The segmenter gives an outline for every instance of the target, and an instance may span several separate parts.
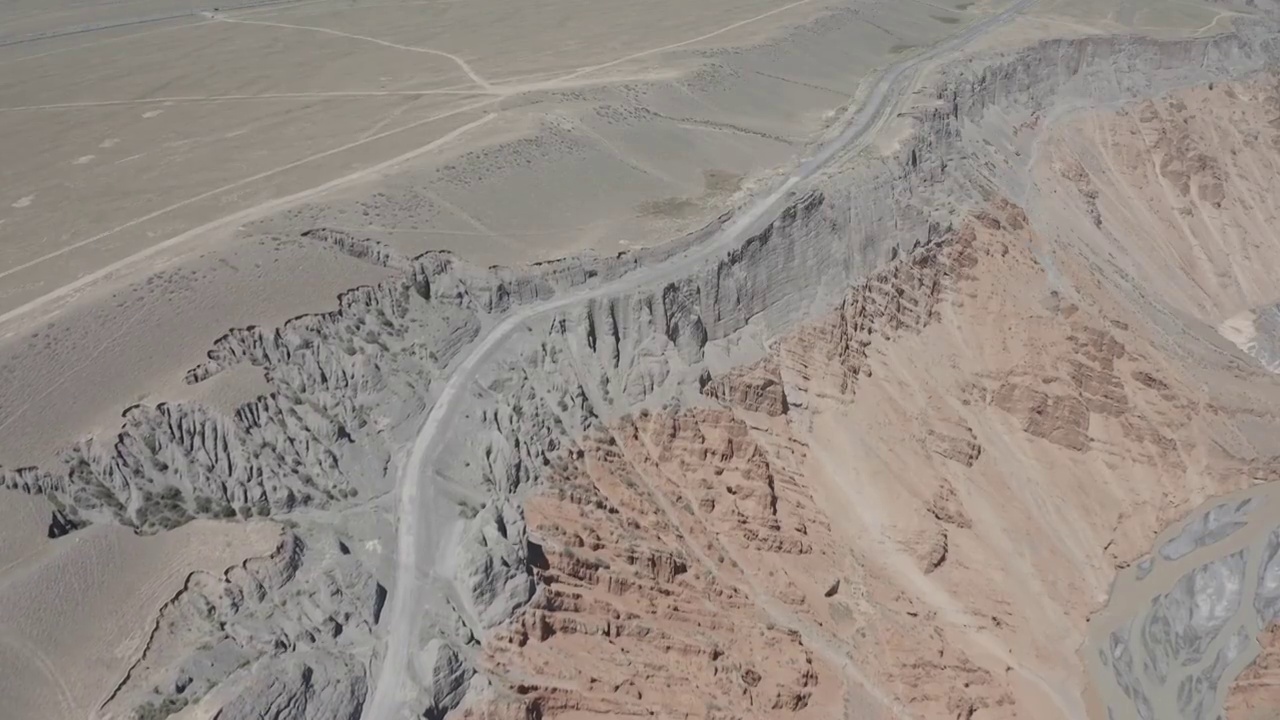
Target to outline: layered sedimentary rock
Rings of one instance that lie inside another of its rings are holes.
[[[1280,385],[1206,330],[1274,294],[1274,249],[1249,239],[1280,198],[1252,181],[1273,155],[1230,161],[1204,144],[1226,132],[1226,115],[1197,124],[1186,104],[1275,97],[1273,77],[1248,78],[1280,55],[1273,35],[1261,32],[1175,42],[1120,38],[1044,42],[1019,52],[950,64],[905,111],[903,138],[888,156],[861,155],[821,177],[758,235],[666,282],[634,286],[535,317],[492,353],[445,439],[449,449],[425,479],[440,517],[458,523],[449,587],[421,614],[414,711],[428,716],[547,717],[577,712],[735,717],[821,716],[1080,717],[1087,678],[1075,652],[1116,571],[1143,555],[1157,531],[1205,498],[1275,474],[1274,428]],[[317,229],[310,238],[403,273],[395,281],[346,293],[336,312],[227,333],[187,379],[197,384],[241,363],[261,369],[274,391],[227,416],[186,404],[131,408],[117,437],[79,443],[60,467],[8,471],[6,485],[51,496],[62,508],[61,529],[86,521],[119,521],[153,532],[195,516],[288,515],[323,525],[317,511],[347,509],[389,486],[389,471],[455,360],[507,312],[671,259],[700,240],[609,258],[574,259],[517,270],[471,268],[440,253],[407,260],[340,232]],[[301,534],[263,563],[193,580],[163,613],[150,645],[111,702],[121,709],[201,701],[227,717],[356,717],[367,693],[382,587],[342,542]],[[1268,117],[1235,124],[1258,147],[1278,147]],[[1070,113],[1087,102],[1113,114],[1072,125]]]
[[[1238,676],[1230,689],[1224,709],[1225,715],[1233,720],[1260,720],[1269,716],[1280,703],[1280,637],[1280,627],[1272,625],[1259,635],[1260,654],[1250,666]]]
[[[327,655],[299,653],[281,659],[264,662],[239,696],[222,708],[215,717],[219,720],[235,720],[267,717],[276,720],[303,720],[307,718],[333,718],[337,720],[358,720],[367,690],[363,666]]]

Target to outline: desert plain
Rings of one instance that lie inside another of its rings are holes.
[[[537,0],[308,0],[220,6],[164,0],[47,3],[19,0],[0,9],[0,644],[0,699],[14,718],[589,718],[649,713],[668,717],[1251,718],[1275,708],[1275,480],[1280,402],[1275,337],[1280,14],[1272,2],[845,0]],[[1247,520],[1229,516],[1219,497],[1250,498]],[[1182,555],[1161,551],[1185,523]]]

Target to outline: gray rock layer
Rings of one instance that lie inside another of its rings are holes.
[[[303,718],[358,717],[367,689],[365,669],[375,641],[374,632],[387,593],[365,566],[350,554],[345,544],[325,530],[310,531],[306,542],[296,534],[287,533],[273,555],[251,559],[219,576],[196,572],[160,613],[143,653],[107,703],[108,710],[131,708],[145,718],[147,710],[182,707],[197,703],[214,689],[224,685],[237,688],[236,700],[226,705],[220,718]]]
[[[341,657],[314,652],[296,654],[264,661],[255,670],[254,676],[240,694],[220,710],[214,720],[358,720],[367,690],[364,668]]]
[[[890,157],[860,157],[828,173],[761,232],[723,256],[690,266],[678,281],[590,301],[544,317],[502,346],[485,368],[465,414],[453,423],[445,462],[423,481],[439,483],[466,523],[457,549],[456,594],[423,611],[420,712],[437,717],[458,704],[474,681],[473,659],[487,631],[503,622],[536,592],[529,568],[520,494],[577,449],[574,441],[611,418],[649,404],[680,402],[699,395],[709,355],[727,358],[730,341],[766,337],[837,305],[847,288],[890,259],[948,238],[961,216],[995,193],[1017,196],[1026,181],[1007,134],[1015,121],[1084,103],[1117,103],[1188,84],[1239,76],[1263,68],[1280,54],[1275,35],[1259,28],[1249,33],[1173,42],[1116,37],[1044,42],[1018,52],[951,63],[933,84],[933,103],[913,110],[917,127]],[[317,507],[344,507],[357,492],[386,489],[389,458],[415,432],[436,383],[466,346],[510,308],[549,299],[568,288],[596,284],[666,259],[700,240],[705,232],[667,246],[613,257],[581,257],[518,269],[473,269],[440,252],[405,260],[349,237],[317,232],[317,238],[371,262],[405,268],[395,280],[346,292],[334,312],[297,318],[276,329],[236,328],[215,343],[207,362],[189,372],[188,383],[204,382],[242,362],[261,368],[273,390],[227,417],[188,403],[130,408],[116,437],[78,442],[56,467],[5,471],[5,486],[48,494],[73,520],[118,521],[150,532],[202,515],[282,514]],[[355,717],[365,693],[365,679],[339,649],[354,625],[367,634],[376,620],[376,582],[339,562],[335,573],[261,577],[247,567],[222,579],[204,579],[183,598],[194,617],[207,612],[220,632],[263,669],[219,717]]]

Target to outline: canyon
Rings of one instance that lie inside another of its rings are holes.
[[[372,278],[340,295],[335,310],[227,330],[183,376],[178,400],[128,404],[116,430],[74,440],[48,462],[4,469],[1,482],[23,518],[6,534],[0,662],[17,667],[34,646],[42,668],[2,686],[26,717],[321,718],[857,717],[862,718],[1259,718],[1280,704],[1280,614],[1279,379],[1275,373],[1280,147],[1280,13],[1267,3],[1221,4],[1236,20],[1215,32],[1046,32],[1064,19],[1027,2],[1007,6],[875,75],[783,174],[759,178],[752,197],[671,243],[489,267],[442,249],[413,254],[369,234],[318,224],[297,234]],[[111,671],[67,681],[48,658],[75,644],[74,607],[30,616],[35,576],[78,562],[80,545],[137,553],[188,535],[222,553],[171,565],[141,601],[107,580],[81,591],[149,608]]]

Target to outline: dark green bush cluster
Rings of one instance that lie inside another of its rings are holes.
[[[134,712],[135,720],[164,720],[185,708],[188,703],[187,699],[183,697],[166,697],[158,702],[154,701],[149,701],[138,707]]]
[[[142,490],[142,503],[134,514],[137,527],[145,529],[161,529],[168,530],[176,528],[192,520],[192,516],[185,504],[184,494],[180,488],[171,485],[163,487],[157,494],[147,490]],[[208,508],[213,509],[211,503]]]

